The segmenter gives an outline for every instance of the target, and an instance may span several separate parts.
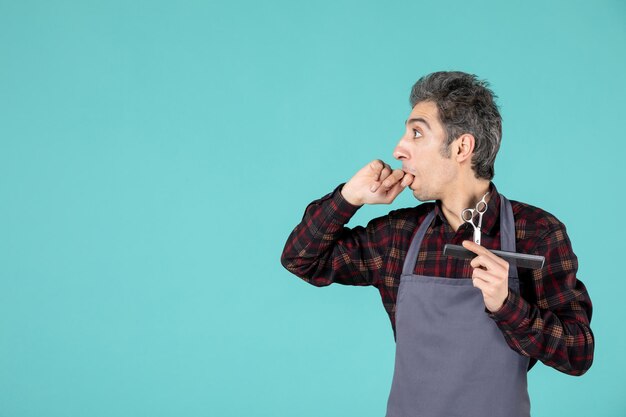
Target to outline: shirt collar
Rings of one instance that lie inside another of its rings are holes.
[[[483,215],[481,231],[483,233],[491,235],[495,225],[499,218],[500,210],[500,199],[499,194],[495,185],[490,181],[490,192],[491,192],[487,206],[487,210]],[[436,215],[435,220],[436,224],[442,224],[440,223],[449,224],[443,213],[441,206],[441,201],[437,200],[435,203],[435,211]],[[468,225],[466,226],[470,227],[472,226]]]

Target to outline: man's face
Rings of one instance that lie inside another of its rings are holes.
[[[393,153],[394,157],[402,162],[402,170],[416,177],[409,186],[418,200],[423,201],[442,199],[445,194],[448,184],[456,177],[458,168],[452,157],[445,157],[443,154],[446,135],[444,128],[440,121],[436,104],[430,101],[417,102],[412,110],[406,123],[405,133],[401,138]]]

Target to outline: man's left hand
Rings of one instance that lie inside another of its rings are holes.
[[[473,285],[481,290],[486,308],[493,313],[497,312],[503,305],[508,295],[509,290],[508,283],[509,263],[503,259],[497,256],[485,248],[471,241],[463,241],[462,246],[478,255],[470,262],[473,269],[472,277]]]

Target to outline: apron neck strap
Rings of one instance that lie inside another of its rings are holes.
[[[516,251],[515,236],[515,226],[512,208],[510,201],[500,193],[500,230],[501,250],[514,252]],[[427,231],[435,217],[435,211],[431,210],[426,217],[418,229],[411,242],[403,267],[402,275],[412,275],[414,270],[422,241]],[[510,264],[509,273],[510,278],[518,278],[517,268]]]

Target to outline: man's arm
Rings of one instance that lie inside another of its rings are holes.
[[[406,174],[400,169],[392,170],[390,166],[381,160],[374,160],[363,167],[346,183],[339,186],[330,194],[309,204],[301,222],[290,235],[281,256],[281,262],[288,270],[315,286],[325,286],[335,282],[346,285],[378,285],[381,269],[392,239],[387,215],[369,222],[366,228],[360,226],[350,229],[344,226],[362,204],[390,204],[413,179],[412,175]]]
[[[360,207],[351,204],[343,196],[341,191],[344,184],[341,184],[331,193],[309,204],[301,221],[291,233],[284,248],[281,258],[282,265],[291,272],[315,286],[326,286],[334,282],[345,285],[377,285],[381,269],[391,237],[387,217],[380,217],[369,222],[366,228],[358,226],[351,229],[344,226]]]
[[[592,312],[592,304],[588,293],[583,283],[576,278],[578,262],[563,224],[556,220],[545,235],[540,239],[541,243],[534,253],[545,256],[545,266],[540,270],[533,271],[533,283],[537,299],[535,304],[531,304],[516,293],[510,292],[501,309],[489,315],[505,334],[508,343],[513,349],[526,356],[540,360],[545,364],[569,375],[583,375],[591,366],[593,361],[594,345],[594,337],[590,327]]]

